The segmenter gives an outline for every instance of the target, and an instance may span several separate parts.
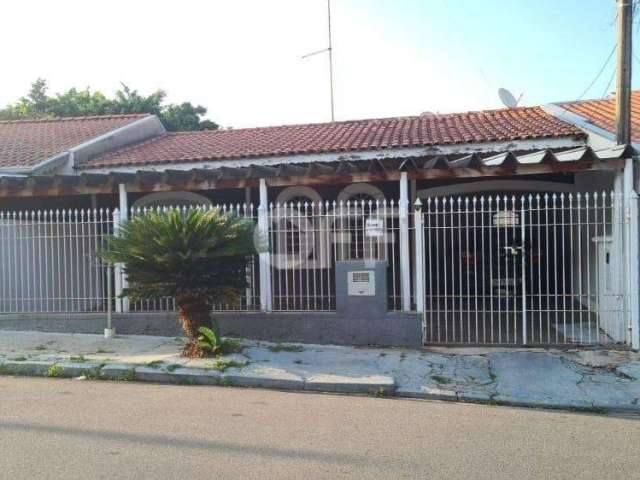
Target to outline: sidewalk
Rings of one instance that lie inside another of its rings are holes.
[[[605,350],[479,349],[456,349],[434,348],[419,350],[345,347],[301,344],[276,344],[241,340],[242,351],[222,358],[189,360],[178,356],[184,341],[181,337],[121,336],[108,340],[98,335],[2,331],[0,335],[0,374],[56,376],[194,384],[238,386],[393,396],[552,408],[578,409],[592,411],[619,411],[640,413],[640,355],[632,352]]]

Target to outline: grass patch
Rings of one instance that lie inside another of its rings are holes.
[[[219,353],[223,355],[234,353],[241,353],[244,348],[238,340],[232,339],[224,339],[221,343]]]
[[[13,358],[12,358],[9,360],[16,361],[25,361],[28,359],[24,356],[18,356]]]
[[[164,363],[162,360],[155,360],[147,363],[146,366],[152,368],[156,369],[161,367]]]
[[[88,361],[83,355],[78,355],[80,356],[72,356],[70,357],[70,361],[73,363],[84,363]]]
[[[0,375],[7,375],[10,373],[8,368],[5,365],[1,364],[0,365]]]
[[[230,387],[232,386],[232,382],[229,378],[225,377],[224,379],[223,377],[221,384],[226,387]]]
[[[450,378],[438,375],[432,375],[431,378],[439,384],[447,384],[452,383],[452,380]]]
[[[267,347],[273,353],[283,352],[298,353],[304,351],[304,347],[297,345],[285,344],[279,343],[279,344]]]
[[[135,377],[135,370],[132,368],[128,370],[118,379],[121,381],[133,381]]]
[[[45,374],[46,377],[49,377],[54,378],[62,376],[63,371],[61,367],[55,364],[51,365]]]
[[[175,364],[175,363],[167,366],[166,369],[168,372],[172,372],[179,368],[183,367],[182,366],[181,364]]]
[[[386,393],[384,389],[385,388],[380,387],[377,391],[376,393],[376,397],[380,398],[384,398],[386,397]]]
[[[245,367],[248,363],[247,361],[243,363],[228,359],[217,359],[212,368],[220,372],[223,372],[230,368],[236,368],[241,369]]]
[[[94,353],[99,354],[108,354],[115,353],[114,351],[110,351],[100,348]]]
[[[43,344],[40,344],[33,348],[33,350],[41,351],[46,350],[48,349],[47,345]]]

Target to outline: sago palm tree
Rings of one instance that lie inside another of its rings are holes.
[[[110,262],[122,264],[130,286],[122,293],[133,301],[169,297],[174,297],[184,332],[189,340],[183,353],[189,356],[202,356],[206,355],[198,341],[200,327],[212,327],[211,310],[216,303],[235,303],[246,286],[244,269],[247,263],[247,257],[255,251],[253,237],[254,226],[252,221],[217,209],[208,210],[194,208],[186,210],[173,209],[148,213],[136,216],[122,224],[117,235],[109,236],[102,257]]]

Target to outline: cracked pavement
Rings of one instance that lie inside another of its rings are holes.
[[[569,350],[473,348],[467,349],[426,348],[417,350],[393,348],[367,348],[297,344],[297,348],[285,348],[275,352],[273,343],[242,340],[243,352],[224,357],[245,366],[229,368],[235,377],[279,380],[283,379],[343,384],[370,382],[393,381],[395,395],[420,398],[601,411],[613,410],[640,413],[640,354],[628,351],[610,350]],[[143,368],[151,365],[161,371],[184,370],[207,370],[213,368],[215,360],[208,359],[193,360],[178,356],[183,340],[179,338],[144,336],[119,336],[108,340],[98,335],[2,331],[0,335],[0,362],[77,362],[125,364]]]

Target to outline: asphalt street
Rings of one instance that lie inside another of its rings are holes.
[[[180,386],[63,379],[0,377],[0,479],[194,479],[369,478],[526,479],[531,478],[632,479],[640,474],[638,447],[640,420],[632,418],[466,404],[217,387]]]

